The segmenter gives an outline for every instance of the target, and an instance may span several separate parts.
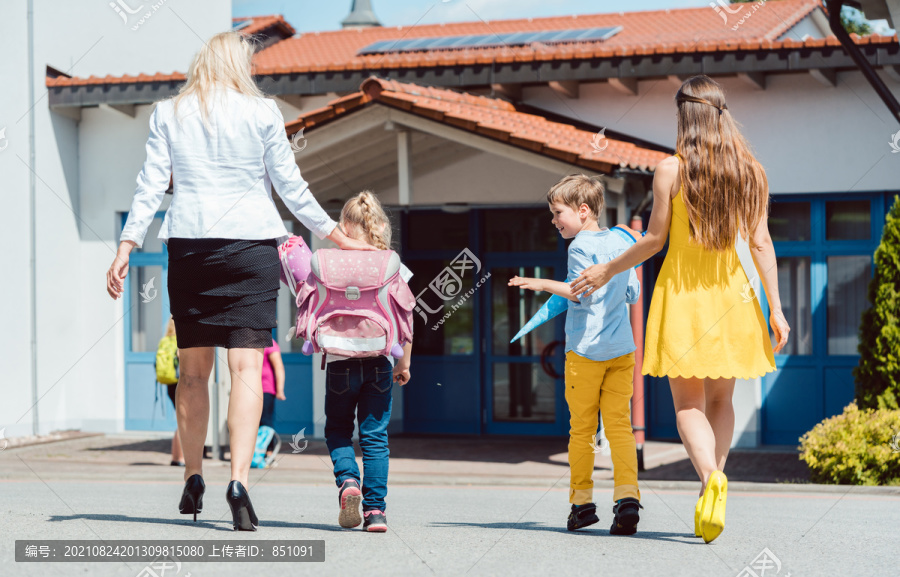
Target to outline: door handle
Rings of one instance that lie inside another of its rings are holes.
[[[564,342],[560,340],[556,340],[547,344],[541,352],[540,360],[543,371],[548,375],[555,379],[558,379],[562,377],[555,369],[552,362],[552,357],[557,346]]]

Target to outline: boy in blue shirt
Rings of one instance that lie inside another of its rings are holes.
[[[597,219],[604,209],[604,191],[602,183],[583,175],[573,175],[564,178],[548,192],[547,198],[553,218],[552,222],[564,238],[574,238],[568,249],[568,273],[566,282],[543,279],[515,277],[509,281],[509,285],[537,291],[546,291],[570,299],[565,326],[566,338],[565,395],[570,414],[570,436],[568,451],[571,478],[569,495],[572,506],[566,527],[571,531],[597,523],[596,506],[593,502],[593,472],[599,409],[612,456],[614,479],[614,519],[609,533],[628,536],[636,532],[639,520],[640,496],[637,479],[637,455],[630,414],[630,403],[633,392],[634,353],[635,347],[626,303],[632,304],[638,301],[640,286],[634,269],[616,276],[606,285],[587,297],[574,297],[568,284],[590,265],[608,262],[626,250],[633,242],[634,232],[625,227],[632,239],[606,228],[600,229]]]

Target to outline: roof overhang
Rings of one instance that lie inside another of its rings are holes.
[[[703,51],[702,47],[694,46],[671,52],[585,58],[573,57],[558,60],[518,62],[478,62],[449,66],[407,67],[334,71],[274,72],[259,75],[257,79],[261,88],[272,95],[308,95],[353,92],[366,79],[374,74],[404,82],[470,90],[500,86],[515,87],[542,85],[553,83],[610,82],[625,90],[634,90],[637,80],[673,77],[686,78],[700,73],[715,77],[740,75],[754,79],[757,84],[769,74],[811,74],[818,79],[833,79],[837,72],[857,69],[855,63],[835,38],[813,40],[769,42],[769,47],[736,45],[730,50]],[[162,78],[121,77],[108,79],[47,78],[50,108],[88,107],[103,104],[149,104],[175,94],[185,78],[175,74]],[[900,78],[900,45],[895,37],[875,37],[857,39],[860,51],[873,67],[884,69],[893,77]]]

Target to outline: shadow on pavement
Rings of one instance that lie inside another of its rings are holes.
[[[564,525],[554,526],[531,522],[506,522],[484,523],[471,522],[467,523],[461,522],[434,522],[429,525],[435,527],[477,527],[491,529],[497,529],[539,531],[563,533],[578,536],[595,536],[604,535],[608,537],[637,538],[653,540],[663,540],[689,544],[693,541],[703,542],[695,539],[693,534],[670,532],[643,532],[639,530],[635,535],[627,536],[619,536],[609,535],[608,531],[598,524],[589,528],[569,532]]]
[[[218,520],[204,520],[199,518],[196,523],[186,515],[184,519],[170,518],[135,517],[116,514],[75,514],[73,515],[52,515],[48,518],[48,522],[58,522],[78,520],[104,521],[187,526],[234,533],[230,519],[227,515],[223,518]],[[313,529],[332,532],[346,531],[347,530],[336,526],[316,523],[303,523],[280,521],[269,521],[261,519],[260,529],[267,528],[280,528]]]

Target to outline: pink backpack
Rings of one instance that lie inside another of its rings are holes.
[[[406,282],[399,276],[400,260],[396,252],[390,250],[360,251],[333,249],[320,249],[313,254],[310,262],[311,272],[307,280],[299,289],[297,297],[298,317],[294,335],[305,340],[302,351],[306,355],[318,352],[352,358],[374,357],[389,354],[395,358],[403,357],[403,345],[412,342],[414,297]]]

